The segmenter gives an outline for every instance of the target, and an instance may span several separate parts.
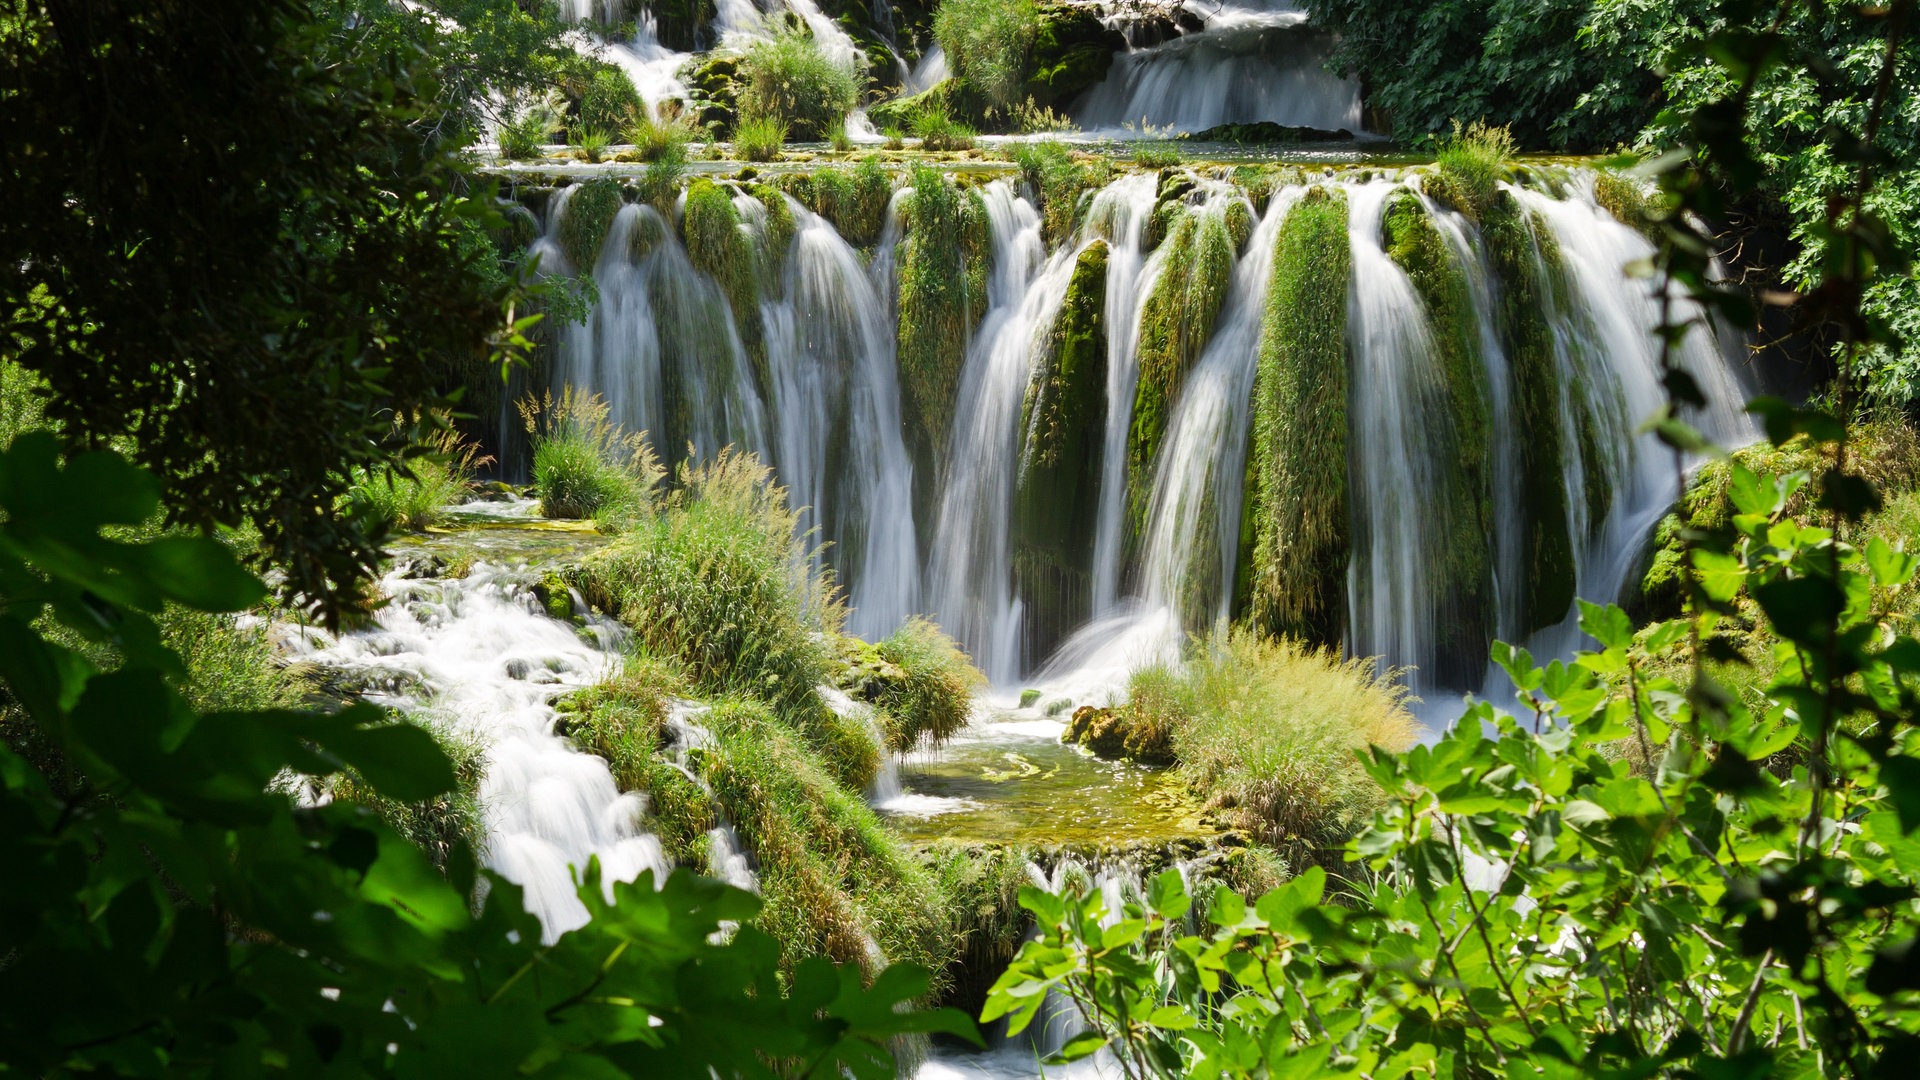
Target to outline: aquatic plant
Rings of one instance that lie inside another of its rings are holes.
[[[562,205],[558,236],[560,248],[576,274],[590,273],[597,261],[601,246],[615,216],[625,200],[618,182],[609,178],[602,177],[574,186]]]
[[[629,121],[621,130],[641,161],[652,162],[670,158],[685,164],[696,131],[682,118],[657,120],[643,113]]]
[[[663,471],[642,433],[628,433],[611,421],[606,400],[568,385],[557,399],[549,392],[539,398],[525,397],[515,403],[532,446],[534,481],[544,516],[572,519],[592,518],[606,531],[621,529],[647,510]]]
[[[1092,584],[1088,573],[1097,527],[1108,404],[1105,312],[1108,245],[1097,239],[1080,252],[1062,304],[1042,348],[1040,365],[1023,399],[1012,536],[1015,583],[1024,605],[1022,657],[1035,666],[1074,628],[1092,616]]]
[[[439,521],[447,507],[460,503],[468,496],[476,470],[493,460],[481,454],[479,445],[449,427],[434,430],[419,449],[424,451],[384,468],[356,468],[346,501],[353,512],[367,520],[380,521],[390,530],[422,530]]]
[[[497,144],[502,158],[514,161],[540,158],[542,148],[560,128],[561,122],[544,105],[536,104],[524,111],[516,118],[503,122],[497,131]]]
[[[858,102],[860,88],[855,72],[828,59],[809,31],[786,26],[750,46],[739,61],[738,109],[741,123],[735,137],[737,149],[751,120],[781,125],[781,143],[789,136],[802,142],[824,138],[835,122],[842,122]],[[765,137],[771,127],[755,127],[759,145],[778,143]],[[749,157],[745,160],[773,160],[769,157]]]
[[[903,395],[913,426],[935,447],[944,449],[952,405],[973,324],[985,310],[985,256],[990,243],[983,210],[972,193],[963,194],[949,179],[931,168],[916,166],[910,179],[914,191],[906,206],[907,233],[901,244],[898,266],[898,351]]]
[[[1136,531],[1143,528],[1153,479],[1152,470],[1185,379],[1208,342],[1231,280],[1235,251],[1220,209],[1187,210],[1177,215],[1164,244],[1162,267],[1141,310],[1138,351],[1139,373],[1128,440],[1128,516]]]
[[[1337,642],[1345,622],[1344,588],[1349,552],[1347,477],[1347,295],[1351,264],[1345,195],[1337,191],[1315,186],[1289,212],[1278,239],[1261,338],[1254,400],[1253,449],[1249,462],[1247,530],[1248,618],[1252,625],[1270,633],[1286,632],[1316,643]]]

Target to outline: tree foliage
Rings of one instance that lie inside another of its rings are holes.
[[[275,1065],[295,1074],[414,1077],[459,1074],[578,1076],[892,1076],[886,1039],[917,1031],[971,1031],[959,1014],[895,1011],[927,990],[926,973],[893,967],[863,988],[860,972],[817,959],[798,965],[788,986],[776,981],[778,946],[749,925],[719,945],[724,924],[752,919],[760,903],[751,894],[685,873],[603,886],[597,866],[584,867],[578,892],[592,919],[576,931],[548,932],[523,907],[518,886],[476,867],[462,844],[447,859],[448,878],[368,810],[344,802],[304,807],[275,786],[282,777],[350,771],[378,795],[409,801],[440,796],[456,785],[453,765],[427,732],[363,704],[334,714],[285,710],[197,713],[167,682],[181,662],[162,642],[153,616],[168,602],[219,613],[257,602],[266,591],[216,539],[181,535],[131,542],[114,536],[156,514],[162,489],[153,478],[108,451],[62,458],[46,432],[19,437],[0,461],[0,686],[80,780],[58,789],[12,747],[0,744],[0,854],[9,868],[0,896],[0,1062],[27,1075],[211,1076]],[[122,663],[108,672],[42,633],[50,618],[65,633],[116,651]]]
[[[6,99],[7,135],[0,147],[9,207],[0,224],[7,348],[49,383],[48,414],[75,447],[118,441],[166,483],[168,515],[191,526],[255,524],[264,561],[284,570],[288,587],[332,612],[354,602],[379,554],[379,526],[335,511],[355,465],[382,467],[393,413],[432,427],[448,373],[477,365],[507,334],[511,290],[485,234],[492,210],[451,148],[423,140],[421,128],[437,121],[433,63],[415,48],[384,47],[376,28],[357,33],[318,21],[300,3],[227,0],[9,0],[0,21],[0,98]]]

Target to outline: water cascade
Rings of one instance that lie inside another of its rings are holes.
[[[1358,83],[1332,75],[1325,67],[1330,38],[1307,25],[1307,12],[1286,0],[1245,0],[1221,5],[1202,17],[1203,29],[1116,56],[1105,81],[1090,91],[1074,112],[1078,121],[1088,131],[1111,131],[1126,126],[1192,132],[1223,124],[1266,122],[1331,130],[1360,130],[1361,107]]]
[[[1000,688],[1037,684],[1082,701],[1113,688],[1139,663],[1164,658],[1242,609],[1249,531],[1286,525],[1244,521],[1259,360],[1272,327],[1267,288],[1281,271],[1278,238],[1312,186],[1341,202],[1350,269],[1342,295],[1348,395],[1345,414],[1348,539],[1323,593],[1332,598],[1326,642],[1404,668],[1444,722],[1448,699],[1486,685],[1486,647],[1495,636],[1559,653],[1574,643],[1571,598],[1620,599],[1648,531],[1677,490],[1671,455],[1634,427],[1660,403],[1655,301],[1618,268],[1649,253],[1646,241],[1595,203],[1590,175],[1561,169],[1527,185],[1507,185],[1482,221],[1423,193],[1419,175],[1282,184],[1258,201],[1218,177],[1131,174],[1085,195],[1074,229],[1048,254],[1037,207],[1005,180],[976,188],[992,241],[984,313],[972,324],[931,477],[915,475],[892,333],[903,189],[872,248],[850,246],[827,219],[789,201],[794,241],[763,274],[758,325],[766,370],[764,390],[721,285],[693,267],[671,221],[644,205],[619,209],[596,260],[602,300],[586,324],[566,331],[554,377],[606,393],[620,423],[653,432],[663,455],[708,454],[729,442],[763,451],[826,540],[860,634],[878,637],[918,610],[956,636]],[[1714,332],[1695,330],[1680,355],[1715,405],[1698,423],[1723,444],[1750,439],[1738,374]],[[733,196],[745,233],[770,250],[765,188]],[[1049,368],[1081,340],[1095,355],[1094,384]],[[553,198],[543,251],[557,251],[568,191]],[[1042,453],[1062,429],[1082,440],[1064,457]]]
[[[574,869],[598,857],[610,900],[612,883],[635,880],[646,869],[663,876],[669,867],[657,839],[643,831],[644,796],[619,793],[606,764],[553,733],[555,696],[593,683],[619,670],[623,635],[616,623],[596,619],[588,636],[542,613],[523,577],[498,564],[480,563],[461,579],[415,580],[406,564],[380,582],[392,602],[381,610],[375,628],[337,637],[307,626],[292,630],[289,647],[296,655],[369,688],[361,696],[448,727],[455,739],[478,744],[487,762],[479,790],[487,865],[524,889],[527,908],[540,917],[549,941],[587,921],[589,913],[576,894]]]

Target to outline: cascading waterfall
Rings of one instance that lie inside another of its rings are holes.
[[[408,565],[385,577],[380,586],[393,601],[380,611],[375,629],[336,637],[307,626],[290,633],[290,647],[297,656],[387,690],[364,694],[368,699],[447,724],[457,737],[472,739],[484,748],[487,763],[479,792],[485,827],[486,865],[523,888],[528,909],[540,917],[548,942],[589,920],[577,893],[573,869],[598,858],[609,900],[613,883],[635,880],[646,869],[661,877],[670,869],[658,840],[641,829],[644,796],[620,793],[603,759],[581,753],[553,732],[555,696],[592,683],[620,668],[623,632],[610,621],[595,621],[590,639],[542,613],[526,585],[506,568],[482,562],[463,579],[413,580]]]
[[[1222,4],[1205,17],[1202,30],[1116,56],[1106,79],[1089,92],[1074,112],[1080,125],[1091,132],[1130,126],[1191,132],[1223,124],[1268,121],[1286,125],[1359,131],[1361,107],[1358,83],[1331,74],[1325,67],[1329,38],[1308,26],[1306,12],[1287,0],[1254,0]]]
[[[989,307],[969,347],[962,375],[927,575],[930,601],[944,628],[964,645],[990,679],[1005,681],[1016,677],[1020,607],[1012,594],[1010,538],[1019,414],[1031,373],[1035,340],[1057,310],[1075,261],[1070,251],[1046,259],[1037,211],[1003,182],[995,182],[982,192],[992,231],[993,265],[989,281]]]
[[[1074,234],[1048,255],[1036,209],[1003,180],[979,188],[993,238],[987,304],[966,348],[930,514],[915,522],[892,329],[901,190],[877,245],[865,253],[848,246],[828,221],[791,202],[795,242],[761,309],[769,383],[763,405],[720,287],[692,268],[669,222],[647,206],[622,208],[598,257],[601,302],[586,326],[567,331],[555,376],[605,392],[626,426],[653,428],[681,415],[698,453],[732,442],[764,452],[825,539],[854,609],[852,628],[871,638],[921,610],[961,641],[998,686],[1045,685],[1079,699],[1122,685],[1128,667],[1167,657],[1233,612],[1253,380],[1278,233],[1304,186],[1278,188],[1239,254],[1210,336],[1169,400],[1166,431],[1146,474],[1128,465],[1146,308],[1170,255],[1149,245],[1149,222],[1170,208],[1154,175],[1133,173],[1087,195]],[[1346,581],[1345,647],[1411,673],[1443,723],[1451,692],[1482,689],[1485,634],[1561,653],[1578,639],[1567,610],[1527,611],[1528,523],[1516,367],[1504,306],[1513,254],[1498,269],[1481,226],[1402,181],[1323,180],[1347,199],[1352,270],[1347,303],[1352,551]],[[1662,402],[1655,337],[1658,304],[1619,268],[1649,253],[1645,239],[1598,208],[1588,178],[1573,172],[1562,193],[1507,185],[1528,251],[1518,264],[1541,283],[1535,359],[1552,389],[1558,472],[1575,589],[1586,598],[1617,599],[1651,525],[1675,495],[1672,455],[1633,427]],[[1014,575],[1013,499],[1020,476],[1021,414],[1080,255],[1104,242],[1104,424],[1086,482],[1099,484],[1093,537],[1079,571],[1091,582],[1086,626],[1063,644],[1043,673],[1021,655],[1023,609],[1048,598],[1024,594]],[[1413,199],[1464,294],[1457,334],[1485,401],[1484,471],[1465,481],[1449,471],[1457,438],[1437,355],[1444,330],[1382,240],[1384,207]],[[1750,439],[1738,376],[1711,332],[1695,331],[1680,356],[1715,404],[1700,426],[1724,444]],[[1477,552],[1464,572],[1435,530],[1451,521],[1460,484],[1484,484]],[[1197,178],[1179,198],[1182,215],[1217,215],[1246,196],[1222,181]],[[1470,634],[1448,624],[1462,576],[1487,613]],[[766,227],[759,204],[742,193],[735,202],[755,236]],[[537,249],[558,252],[554,223]]]

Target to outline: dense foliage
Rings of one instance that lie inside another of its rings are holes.
[[[7,101],[8,132],[0,147],[9,210],[0,220],[4,334],[10,354],[49,383],[48,413],[75,447],[126,437],[132,456],[164,479],[169,516],[196,526],[252,524],[260,530],[262,557],[285,572],[287,586],[330,614],[353,602],[378,558],[378,533],[335,510],[356,465],[381,466],[393,408],[430,427],[447,373],[480,362],[508,330],[509,289],[482,230],[492,212],[485,201],[464,196],[471,177],[449,146],[424,142],[417,128],[436,117],[432,65],[417,51],[381,49],[372,30],[358,35],[312,19],[299,3],[172,0],[156,4],[105,0],[55,4],[16,0],[0,16],[0,97]]]

